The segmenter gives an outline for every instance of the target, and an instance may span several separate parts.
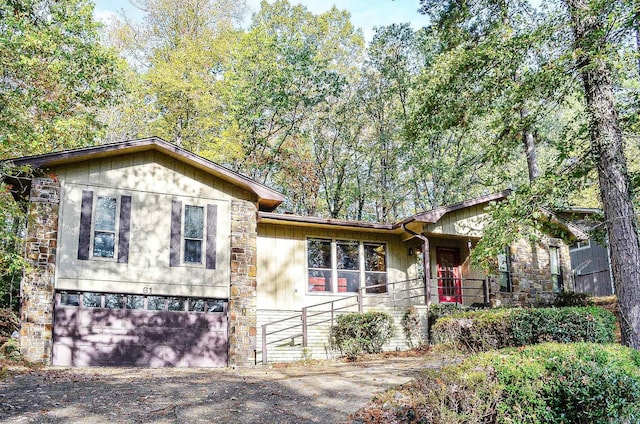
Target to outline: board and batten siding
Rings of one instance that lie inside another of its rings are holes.
[[[306,254],[308,238],[321,238],[337,240],[350,240],[366,242],[384,242],[387,248],[387,276],[388,282],[402,281],[407,279],[408,257],[407,246],[398,235],[359,231],[347,231],[340,229],[326,229],[295,226],[266,224],[262,223],[258,227],[257,250],[257,310],[284,310],[295,311],[307,306],[344,297],[346,294],[307,293],[307,259]]]
[[[52,169],[62,183],[58,260],[55,283],[57,290],[73,290],[222,298],[229,298],[230,264],[230,202],[232,198],[252,199],[252,195],[215,177],[158,152],[151,151],[87,161],[82,163]],[[128,259],[126,263],[100,258],[78,260],[79,233],[83,192],[93,192],[93,196],[130,196],[130,226]],[[216,269],[208,269],[203,265],[170,267],[171,215],[173,201],[199,206],[216,205]]]
[[[486,205],[479,205],[458,210],[447,214],[434,224],[429,224],[425,225],[424,230],[426,234],[437,234],[459,236],[474,237],[478,238],[483,236],[484,222],[490,217],[485,211]]]

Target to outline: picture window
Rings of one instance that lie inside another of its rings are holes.
[[[367,293],[387,293],[386,245],[382,243],[363,242],[350,240],[332,240],[309,238],[307,242],[308,293],[357,293],[362,286],[367,286]]]

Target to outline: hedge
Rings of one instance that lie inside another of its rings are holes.
[[[440,318],[432,327],[432,336],[435,343],[443,344],[466,351],[475,352],[553,341],[566,343],[579,342],[612,343],[615,339],[615,316],[607,310],[596,307],[567,307],[565,308],[536,308],[530,309],[518,308],[485,310],[464,312]]]
[[[469,423],[499,424],[514,423],[528,424],[549,423],[640,423],[640,352],[623,346],[586,343],[567,344],[545,343],[522,348],[512,348],[476,354],[459,364],[447,366],[440,370],[429,370],[415,381],[377,396],[371,403],[353,416],[353,422]]]

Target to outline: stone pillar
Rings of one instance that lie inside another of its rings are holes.
[[[60,184],[55,178],[33,178],[29,201],[26,246],[26,257],[30,267],[25,273],[21,286],[21,309],[20,352],[26,360],[48,365],[51,361],[54,295],[54,280],[56,260],[58,218],[60,195]]]
[[[257,208],[251,201],[233,200],[231,204],[231,272],[229,310],[229,366],[242,366],[253,365],[255,360],[257,325],[256,300],[257,295],[256,284],[256,252],[257,230]]]

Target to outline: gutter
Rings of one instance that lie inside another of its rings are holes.
[[[427,323],[431,304],[431,296],[429,280],[430,270],[430,258],[429,241],[427,237],[422,234],[417,233],[407,227],[406,225],[416,220],[412,218],[412,219],[402,223],[401,226],[403,230],[412,235],[422,240],[423,244],[423,282],[425,289],[425,303],[427,307]]]

